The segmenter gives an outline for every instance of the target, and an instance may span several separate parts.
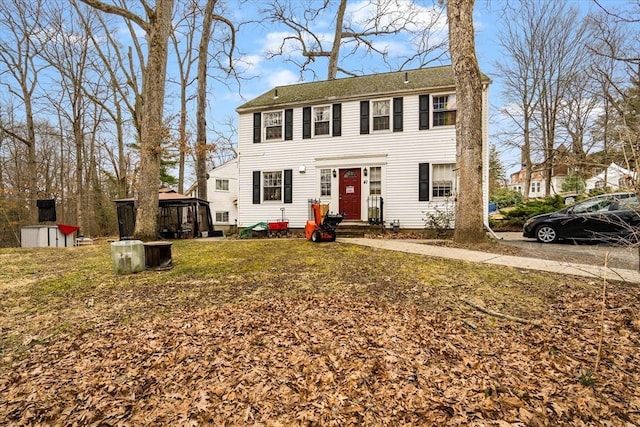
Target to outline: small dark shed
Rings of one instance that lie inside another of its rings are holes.
[[[169,189],[162,189],[159,193],[158,232],[158,236],[162,238],[192,238],[214,236],[214,231],[209,202],[200,198],[189,197]],[[117,211],[120,240],[133,238],[135,224],[137,200],[133,198],[115,200]]]

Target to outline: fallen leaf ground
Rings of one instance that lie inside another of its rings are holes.
[[[108,244],[66,249],[0,249],[0,425],[445,425],[549,425],[640,426],[640,294],[638,285],[615,282],[606,284],[584,279],[375,250],[342,243],[311,244],[301,239],[241,241],[174,241],[172,270],[117,276],[112,273]],[[498,312],[531,321],[523,324],[487,315],[462,302],[466,299]]]

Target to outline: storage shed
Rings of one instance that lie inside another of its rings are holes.
[[[161,189],[159,193],[158,236],[162,238],[172,239],[179,238],[194,238],[212,236],[214,231],[209,202],[198,198],[185,196],[170,189]],[[120,240],[132,239],[134,234],[137,202],[136,198],[115,199],[117,211]]]

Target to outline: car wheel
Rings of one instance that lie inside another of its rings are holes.
[[[536,231],[536,237],[539,242],[544,243],[555,243],[558,239],[558,234],[555,228],[549,225],[543,225],[538,227]]]
[[[317,230],[313,232],[311,236],[311,241],[315,243],[319,243],[321,240],[321,233]]]

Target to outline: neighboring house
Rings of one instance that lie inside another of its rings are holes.
[[[457,108],[452,67],[437,67],[277,87],[238,107],[239,119],[239,175],[238,226],[242,228],[263,221],[278,219],[284,214],[291,228],[303,228],[309,217],[309,200],[316,199],[330,204],[329,211],[346,213],[345,221],[379,221],[382,216],[387,226],[398,220],[400,228],[424,229],[426,216],[448,209],[453,213],[453,202],[458,190],[455,127]],[[488,165],[487,132],[489,79],[483,75],[482,111],[483,165]],[[488,206],[488,169],[484,167],[482,183],[484,206]]]
[[[235,158],[215,168],[207,174],[207,200],[211,207],[213,223],[216,230],[227,232],[234,231],[237,225],[238,213],[238,159]],[[196,198],[198,193],[198,186],[196,182],[184,193]]]
[[[534,164],[531,176],[529,195],[530,198],[539,198],[561,194],[563,184],[569,174],[569,167],[570,157],[567,149],[564,145],[560,145],[556,150],[555,160],[556,164],[553,166],[550,186],[550,194],[546,194],[546,174],[544,168],[544,164]],[[522,169],[510,175],[510,179],[508,184],[508,188],[519,192],[524,195],[525,191],[524,186],[526,177],[524,167]]]
[[[207,183],[207,198],[211,206],[214,225],[217,230],[229,231],[231,228],[236,226],[238,218],[238,159],[236,158],[215,168],[208,173],[209,177]]]
[[[589,191],[594,189],[607,188],[618,191],[616,190],[633,187],[635,184],[636,176],[636,172],[624,168],[613,162],[606,170],[593,177],[586,180],[586,190]]]
[[[539,198],[546,197],[546,180],[544,177],[544,173],[540,171],[532,171],[529,193],[529,198]],[[510,180],[507,188],[520,192],[524,195],[525,171],[521,170],[510,175]],[[564,172],[560,174],[555,174],[551,179],[550,195],[562,194],[562,186],[567,176]]]

